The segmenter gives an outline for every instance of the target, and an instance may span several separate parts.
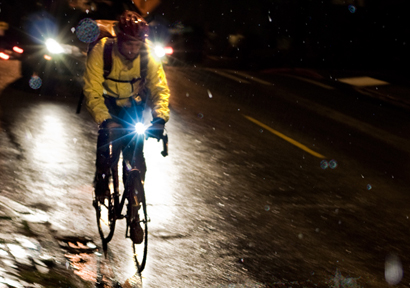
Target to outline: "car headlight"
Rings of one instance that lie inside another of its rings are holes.
[[[156,45],[154,49],[155,53],[157,57],[162,58],[164,55],[165,57],[165,51],[164,47],[160,45]]]
[[[64,50],[62,46],[56,41],[54,39],[48,38],[45,43],[47,48],[50,53],[55,54],[59,54],[64,52]]]

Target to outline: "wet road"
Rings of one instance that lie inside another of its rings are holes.
[[[164,158],[160,155],[161,143],[148,139],[145,148],[148,170],[146,181],[148,209],[150,218],[149,251],[147,266],[142,275],[143,287],[343,287],[387,287],[389,283],[405,287],[409,282],[409,219],[408,196],[409,121],[406,111],[368,100],[357,94],[301,81],[282,73],[258,74],[253,77],[236,75],[237,79],[204,68],[168,67],[167,75],[172,93],[170,122],[166,125],[170,139],[170,157]],[[9,67],[2,67],[1,118],[1,197],[13,200],[34,211],[35,220],[29,218],[29,229],[38,239],[49,234],[52,238],[83,237],[100,246],[94,211],[91,205],[95,147],[97,128],[85,110],[79,115],[75,114],[77,97],[69,94],[77,92],[73,85],[58,87],[52,96],[41,95],[37,92],[18,89],[18,84],[7,85],[19,77],[16,68],[8,62]],[[50,250],[63,264],[66,258],[79,270],[67,269],[87,280],[93,280],[98,270],[122,284],[135,273],[129,240],[124,239],[125,223],[120,223],[110,244],[110,261],[105,263],[97,254],[79,254],[82,260],[64,250]],[[10,221],[2,220],[2,235],[6,234]],[[39,229],[38,223],[47,223],[46,228]]]

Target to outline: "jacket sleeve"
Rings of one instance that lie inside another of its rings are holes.
[[[111,117],[105,104],[103,95],[104,91],[103,84],[104,80],[103,73],[103,51],[105,39],[103,39],[98,42],[88,54],[86,64],[86,68],[84,74],[84,85],[83,90],[85,98],[86,107],[97,124],[101,124],[104,120],[112,118]]]
[[[162,63],[149,53],[148,56],[149,58],[147,70],[147,86],[151,92],[152,114],[153,118],[162,118],[166,123],[169,119],[169,103],[170,91],[167,82],[166,76],[163,68]]]

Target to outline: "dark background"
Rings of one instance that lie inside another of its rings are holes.
[[[383,1],[379,0],[368,1],[316,0],[285,0],[269,1],[265,0],[245,1],[224,0],[196,1],[175,0],[173,1],[163,1],[156,12],[162,15],[172,23],[176,21],[184,21],[202,28],[208,36],[213,35],[215,39],[214,52],[208,49],[208,53],[223,54],[228,35],[239,32],[245,35],[246,42],[243,48],[251,66],[297,66],[369,68],[384,68],[405,70],[409,63],[408,51],[410,22],[404,0]]]
[[[213,56],[236,60],[242,68],[257,69],[275,67],[290,67],[376,69],[391,69],[406,72],[410,58],[408,53],[410,22],[404,0],[383,1],[379,0],[278,0],[274,1],[260,0],[251,1],[225,0],[192,1],[184,0],[164,0],[150,16],[150,20],[155,19],[173,29],[180,23],[189,28],[189,33],[184,33],[181,37],[185,50],[199,49],[204,57],[198,60]],[[46,0],[46,6],[52,7],[51,12],[59,17],[61,21],[71,27],[84,17],[99,18],[116,16],[107,12],[115,11],[100,1],[93,2],[100,8],[98,13],[85,13],[73,7],[73,0]],[[24,31],[19,21],[36,8],[35,1],[3,1],[0,5],[0,21],[5,21]],[[230,46],[228,41],[229,35],[239,34],[244,35],[244,40],[240,43],[239,50]]]

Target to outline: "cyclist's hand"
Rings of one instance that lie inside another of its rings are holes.
[[[164,132],[165,120],[164,120],[161,118],[154,118],[152,122],[151,122],[152,124],[146,131],[147,136],[150,137],[155,138],[159,140],[163,137]]]
[[[122,127],[121,124],[120,124],[112,119],[108,119],[104,120],[100,125],[99,127],[100,129],[104,129],[121,128]]]

